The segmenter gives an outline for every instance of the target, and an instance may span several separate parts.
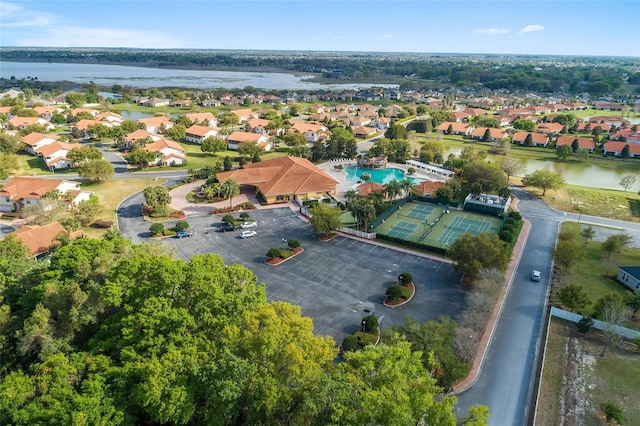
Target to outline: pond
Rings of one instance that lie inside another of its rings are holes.
[[[407,178],[405,174],[404,170],[394,168],[374,169],[365,169],[352,166],[344,167],[344,170],[347,174],[347,181],[356,183],[362,180],[361,175],[364,173],[368,173],[371,177],[368,181],[379,183],[385,185],[394,180],[399,182]],[[412,183],[418,183],[423,181],[423,179],[415,178],[411,178]]]
[[[624,189],[618,183],[623,176],[629,175],[633,175],[637,177],[636,182],[628,191],[636,192],[640,190],[640,175],[637,169],[625,163],[621,163],[616,167],[606,167],[586,161],[582,162],[571,162],[565,163],[532,159],[521,159],[525,168],[521,175],[530,174],[537,170],[546,169],[556,172],[562,173],[567,183],[573,185],[615,190],[620,190]],[[461,149],[455,148],[445,150],[444,159],[450,154],[460,155]],[[494,163],[505,157],[496,155],[488,155],[488,160]],[[615,162],[616,159],[610,157],[610,161]]]

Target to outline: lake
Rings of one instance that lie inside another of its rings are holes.
[[[176,87],[198,89],[231,88],[243,88],[249,86],[272,90],[292,90],[353,89],[374,87],[399,87],[395,84],[321,84],[308,81],[312,76],[283,73],[198,70],[178,70],[109,65],[54,63],[34,63],[6,62],[0,61],[0,77],[8,79],[15,77],[16,79],[33,78],[43,81],[68,81],[84,84],[92,82],[101,86],[111,86],[115,84],[140,88],[167,87]]]

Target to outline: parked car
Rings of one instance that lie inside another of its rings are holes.
[[[240,225],[240,228],[245,229],[255,227],[257,226],[257,223],[255,222],[245,222]]]
[[[532,281],[539,282],[541,279],[541,272],[536,270],[533,270],[531,274],[531,279]]]
[[[179,231],[175,234],[175,238],[183,238],[190,237],[194,234],[193,233],[192,231]]]
[[[248,237],[253,237],[257,235],[256,231],[249,230],[251,231],[242,231],[241,235],[239,236],[243,239],[250,238]]]
[[[221,232],[235,231],[236,229],[236,227],[225,223],[218,227],[218,231]]]

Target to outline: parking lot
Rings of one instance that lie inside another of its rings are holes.
[[[363,317],[372,313],[378,317],[383,328],[387,328],[393,323],[402,323],[407,314],[420,322],[445,315],[455,318],[464,305],[465,286],[459,283],[460,275],[450,264],[339,236],[329,242],[321,242],[310,226],[288,208],[249,211],[258,226],[250,229],[257,231],[257,236],[246,239],[240,239],[240,230],[221,233],[211,226],[220,223],[221,216],[199,216],[186,219],[194,231],[193,237],[178,239],[172,238],[163,240],[177,255],[187,260],[194,254],[214,252],[222,255],[227,264],[241,264],[254,271],[259,281],[265,283],[269,301],[282,300],[301,306],[303,315],[312,317],[317,334],[333,335],[339,345],[345,336],[358,328]],[[389,308],[382,305],[387,287],[396,280],[398,275],[405,271],[413,274],[417,292],[410,304],[401,307]],[[267,250],[272,247],[285,247],[286,241],[294,238],[300,241],[304,252],[277,266],[269,266],[264,263]]]

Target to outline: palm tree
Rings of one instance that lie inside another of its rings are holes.
[[[412,192],[413,187],[413,183],[411,179],[409,178],[405,178],[399,183],[401,188],[402,188],[405,197],[409,196]]]
[[[634,292],[627,294],[625,301],[627,306],[632,310],[632,315],[635,317],[640,309],[640,292]]]
[[[394,180],[392,180],[387,184],[385,188],[385,192],[389,197],[392,202],[403,190],[403,189],[398,181]]]
[[[349,204],[353,202],[359,196],[357,191],[353,189],[350,189],[345,192],[345,200],[347,204]]]
[[[237,181],[233,179],[226,179],[222,184],[222,193],[224,197],[229,199],[230,203],[230,209],[232,206],[232,198],[240,193],[240,187]]]

